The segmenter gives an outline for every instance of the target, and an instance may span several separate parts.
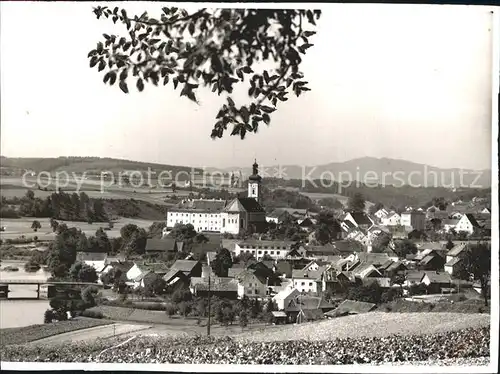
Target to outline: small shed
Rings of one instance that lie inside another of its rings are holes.
[[[335,309],[324,314],[326,315],[324,316],[332,318],[348,315],[357,314],[367,313],[376,308],[376,304],[370,303],[351,300],[345,300]]]
[[[281,311],[272,311],[272,317],[273,323],[278,324],[286,324],[287,320],[287,315],[285,312]]]

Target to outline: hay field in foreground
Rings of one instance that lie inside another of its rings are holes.
[[[234,336],[234,339],[248,341],[268,341],[307,340],[311,341],[343,338],[382,337],[396,334],[405,335],[418,335],[438,333],[468,328],[486,327],[490,326],[490,314],[436,313],[396,313],[372,312],[365,314],[355,315],[317,322],[305,323],[301,325],[294,325],[276,326],[262,330],[242,333]]]

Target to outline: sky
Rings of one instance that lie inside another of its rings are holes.
[[[106,33],[126,34],[125,28],[116,26],[109,20],[97,20],[91,9],[97,3],[77,2],[56,3],[0,2],[1,80],[1,155],[12,157],[100,156],[178,165],[215,167],[250,166],[255,157],[263,165],[279,164],[317,165],[369,156],[403,159],[435,166],[478,169],[491,168],[492,54],[491,13],[483,7],[463,6],[322,4],[322,16],[301,67],[312,91],[298,98],[292,97],[274,112],[270,127],[262,126],[256,134],[251,133],[243,140],[228,133],[221,139],[211,140],[210,135],[217,113],[225,98],[215,96],[207,91],[199,95],[200,105],[191,102],[169,87],[148,87],[140,94],[134,89],[126,96],[115,86],[105,86],[102,81],[103,73],[89,68],[87,54]],[[114,3],[139,16],[146,9],[151,16],[160,15],[161,3]],[[244,88],[234,96],[237,106],[248,102]]]

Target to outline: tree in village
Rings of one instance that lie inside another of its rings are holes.
[[[35,233],[36,231],[42,227],[40,222],[38,220],[34,220],[32,223],[31,227]]]
[[[239,314],[239,325],[243,328],[247,326],[248,324],[248,311],[246,310],[241,310]]]
[[[226,248],[221,248],[217,253],[214,260],[212,262],[211,266],[216,276],[221,277],[227,277],[229,268],[231,268],[233,264],[232,259],[231,253]]]
[[[405,258],[409,255],[411,254],[415,254],[419,251],[418,250],[417,246],[411,240],[407,239],[402,239],[404,240],[397,241],[395,244],[394,252],[401,258]]]
[[[52,228],[53,232],[56,232],[57,228],[59,224],[54,218],[50,218],[50,227]]]
[[[448,238],[448,240],[445,246],[447,250],[451,250],[455,245],[451,239],[452,238]]]
[[[376,253],[380,253],[384,251],[390,244],[392,239],[390,234],[383,232],[376,236],[372,243],[372,252]]]
[[[384,208],[384,205],[381,203],[379,202],[375,204],[370,206],[369,211],[370,214],[372,215],[376,213],[379,210]]]
[[[82,282],[92,283],[97,282],[98,276],[95,269],[91,266],[81,262],[77,262],[71,267],[69,273],[72,279]]]
[[[481,242],[474,245],[470,245],[463,260],[463,265],[465,272],[473,276],[474,279],[480,283],[481,291],[486,306],[488,306],[490,276],[491,274],[491,245]]]
[[[90,67],[104,72],[103,83],[112,85],[116,83],[125,94],[133,84],[141,92],[147,83],[168,85],[171,81],[173,88],[181,90],[179,94],[198,104],[197,91],[199,87],[207,87],[219,95],[223,93],[232,94],[236,84],[247,83],[250,102],[239,107],[230,96],[217,114],[211,137],[220,138],[231,125],[231,135],[238,135],[243,139],[248,132],[257,132],[260,123],[270,124],[271,116],[279,102],[288,100],[288,95],[291,91],[297,96],[308,90],[308,83],[299,68],[304,54],[312,45],[309,38],[315,34],[314,27],[321,14],[319,10],[263,9],[201,9],[193,13],[174,7],[164,7],[158,18],[152,18],[145,12],[140,16],[131,16],[123,9],[97,6],[93,9],[97,18],[106,18],[124,26],[126,30],[123,36],[103,34],[103,40],[98,42],[96,48],[89,52]],[[273,69],[260,73],[258,63],[268,61],[274,65]]]
[[[348,209],[353,212],[364,212],[366,203],[365,200],[364,196],[360,193],[356,193],[351,197],[349,198],[348,203]]]

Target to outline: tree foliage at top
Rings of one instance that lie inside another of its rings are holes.
[[[308,90],[308,83],[299,68],[304,54],[312,45],[309,38],[315,34],[314,27],[321,14],[319,10],[263,9],[203,9],[190,13],[186,10],[173,7],[164,7],[159,18],[150,18],[146,11],[140,16],[131,16],[123,9],[97,6],[93,10],[98,19],[105,18],[124,25],[126,29],[124,36],[103,34],[103,39],[88,55],[90,67],[106,73],[103,78],[104,84],[117,85],[124,93],[128,93],[130,84],[142,92],[147,82],[156,86],[170,84],[189,100],[198,103],[197,89],[206,86],[219,95],[227,93],[227,101],[218,112],[211,135],[212,139],[221,138],[226,129],[231,126],[231,135],[238,135],[243,139],[248,132],[256,132],[261,123],[270,124],[272,114],[276,109],[279,102],[287,101],[290,91],[297,96]],[[235,84],[243,83],[248,86],[249,103],[238,106],[231,97]],[[275,68],[271,71],[255,72],[253,68],[262,61],[274,62]]]

